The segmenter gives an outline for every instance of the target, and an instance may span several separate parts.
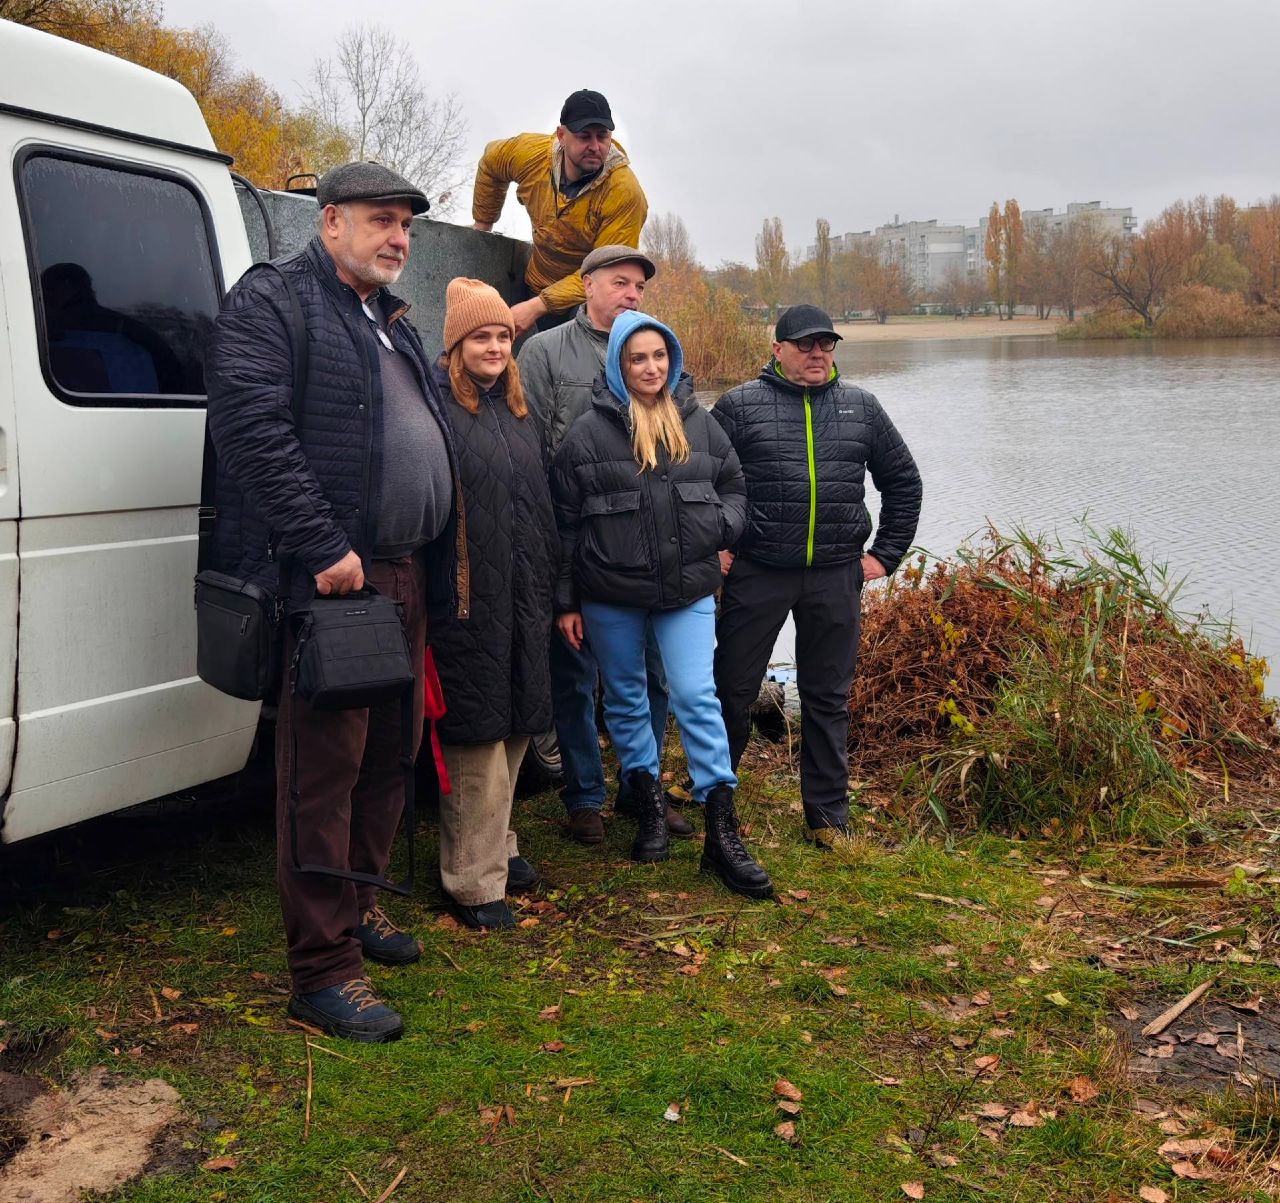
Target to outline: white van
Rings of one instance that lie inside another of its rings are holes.
[[[227,158],[216,151],[195,100],[180,85],[130,63],[0,20],[0,309],[0,840],[11,842],[235,772],[244,765],[254,740],[259,707],[221,695],[196,678],[193,595],[204,426],[203,343],[223,293],[252,262]]]

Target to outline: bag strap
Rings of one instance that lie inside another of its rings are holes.
[[[288,301],[288,322],[292,357],[291,380],[291,410],[296,430],[301,430],[305,396],[309,381],[309,348],[304,315],[296,289],[286,273],[274,262],[264,262],[261,266],[275,272],[283,284]],[[206,408],[200,504],[198,511],[198,571],[207,568],[211,556],[213,527],[217,514],[215,502],[216,484],[216,453],[209,428]]]
[[[298,853],[297,814],[300,796],[297,780],[298,749],[294,717],[298,698],[296,686],[298,656],[296,651],[289,669],[290,709],[290,752],[288,782],[288,813],[291,867],[295,872],[321,875],[368,885],[403,896],[410,896],[414,889],[416,870],[416,778],[413,748],[413,726],[416,685],[410,685],[402,698],[400,719],[401,737],[400,760],[404,782],[404,827],[407,845],[407,872],[404,882],[396,884],[379,875],[300,862]],[[299,633],[299,647],[305,635],[308,619]]]

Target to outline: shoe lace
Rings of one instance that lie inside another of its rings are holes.
[[[402,933],[390,920],[380,906],[375,906],[364,914],[361,922],[365,925],[370,926],[379,938],[388,939]]]
[[[339,991],[340,995],[357,1008],[357,1012],[362,1012],[366,1009],[380,1005],[381,1001],[375,993],[371,984],[367,979],[354,979],[343,984]]]

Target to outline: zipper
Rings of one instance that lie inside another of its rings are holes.
[[[809,484],[809,513],[806,558],[806,567],[812,567],[815,543],[817,487],[812,408],[810,393],[806,388],[804,395],[807,454]]]
[[[220,605],[206,598],[205,603],[206,608],[218,611],[218,612],[229,615],[239,620],[239,633],[243,636],[246,632],[250,620],[250,616],[241,613],[228,607]]]
[[[372,375],[366,340],[371,337],[365,329],[355,330],[355,339],[361,359],[363,378],[363,391],[368,411],[365,416],[364,431],[363,465],[361,488],[362,509],[358,526],[361,536],[361,545],[372,557],[374,532],[372,525],[374,518],[371,512],[371,464],[373,453],[373,416]],[[350,318],[344,314],[344,321],[350,331],[352,324]],[[361,555],[361,548],[356,551]]]

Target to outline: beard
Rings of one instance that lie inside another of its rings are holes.
[[[337,259],[351,276],[367,287],[379,287],[396,283],[402,274],[406,262],[403,258],[396,267],[385,266],[375,255],[364,259],[359,258],[349,251],[344,250],[337,253]]]

